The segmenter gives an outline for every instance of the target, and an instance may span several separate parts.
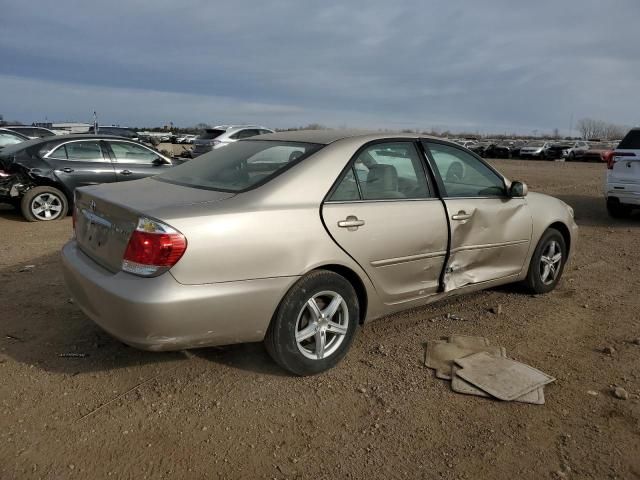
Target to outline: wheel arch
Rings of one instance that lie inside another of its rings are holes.
[[[367,291],[364,283],[358,274],[350,268],[346,266],[338,264],[329,264],[325,265],[321,265],[310,271],[323,270],[328,270],[344,277],[353,287],[357,295],[359,306],[359,324],[363,324],[367,316],[368,300],[369,302]]]
[[[30,187],[29,189],[37,187],[50,187],[55,188],[60,191],[65,195],[67,201],[70,209],[72,207],[74,198],[73,193],[69,191],[67,187],[61,182],[45,177],[39,177]]]
[[[569,229],[567,225],[560,221],[557,221],[548,226],[546,230],[550,229],[554,229],[560,232],[563,237],[567,251],[567,257],[571,249],[571,234]]]

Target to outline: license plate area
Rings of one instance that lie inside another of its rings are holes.
[[[83,209],[81,212],[84,218],[84,228],[81,236],[82,238],[82,244],[89,249],[96,252],[105,247],[108,242],[110,233],[112,229],[112,224],[107,220],[93,213]]]

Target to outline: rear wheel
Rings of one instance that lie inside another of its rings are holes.
[[[552,228],[548,228],[543,234],[532,256],[527,277],[525,281],[528,288],[536,294],[547,293],[554,290],[562,275],[567,257],[567,250],[564,238],[560,232]]]
[[[344,277],[326,270],[317,270],[305,276],[294,285],[282,300],[266,334],[265,345],[270,356],[283,368],[294,374],[302,376],[316,374],[334,367],[346,354],[352,343],[359,321],[359,305],[356,293],[352,286]]]
[[[58,220],[66,217],[68,209],[68,202],[64,193],[55,187],[45,186],[41,186],[30,189],[26,192],[22,198],[20,208],[25,219],[32,222]]]
[[[630,216],[632,208],[628,206],[620,203],[619,199],[615,198],[608,198],[607,201],[607,210],[610,216],[614,218],[626,218]]]

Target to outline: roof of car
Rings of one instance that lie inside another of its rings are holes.
[[[10,147],[17,151],[43,144],[50,143],[56,143],[60,144],[66,141],[79,140],[107,140],[111,139],[115,140],[135,142],[129,138],[111,135],[89,134],[72,134],[68,135],[59,135],[36,138],[32,139],[5,147],[2,152],[6,153]]]
[[[272,134],[263,134],[246,140],[268,140],[291,141],[320,144],[329,144],[342,139],[359,137],[366,138],[367,141],[390,138],[436,138],[430,136],[412,133],[387,132],[339,129],[333,130],[302,130],[277,132]]]

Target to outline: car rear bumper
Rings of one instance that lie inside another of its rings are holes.
[[[606,199],[614,198],[620,201],[621,204],[640,206],[640,177],[637,182],[629,181],[623,181],[612,174],[612,170],[607,170],[604,179],[604,186],[603,184],[604,195]]]
[[[80,251],[74,239],[64,246],[62,253],[65,283],[73,299],[85,314],[108,333],[125,343],[144,350],[172,350],[237,343],[261,341],[280,300],[298,277],[282,277],[198,285],[185,285],[178,283],[170,273],[151,278],[143,278],[123,272],[114,274],[104,269]]]

